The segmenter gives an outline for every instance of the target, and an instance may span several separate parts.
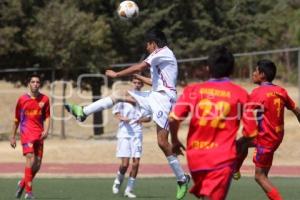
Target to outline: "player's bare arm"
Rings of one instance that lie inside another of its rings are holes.
[[[16,148],[16,135],[19,124],[19,121],[14,121],[12,129],[12,133],[10,139],[10,144],[12,148]]]
[[[296,107],[296,108],[291,111],[295,114],[295,116],[297,117],[299,124],[300,122],[300,108],[298,107]]]
[[[48,136],[49,131],[50,127],[50,117],[49,117],[45,119],[44,124],[44,130],[41,136],[42,139],[46,139]]]
[[[126,123],[129,123],[130,119],[126,118],[128,117],[123,116],[119,113],[117,113],[114,115],[117,120],[122,121]]]
[[[137,123],[141,124],[142,123],[146,123],[151,121],[151,118],[149,117],[142,117],[136,121],[138,122]]]
[[[133,74],[138,73],[144,70],[149,66],[146,62],[143,61],[139,63],[133,65],[128,68],[118,72],[116,72],[112,70],[106,70],[105,74],[107,74],[105,75],[111,78],[114,78],[128,76]]]
[[[152,86],[152,82],[151,78],[146,77],[139,74],[134,74],[133,76],[138,79],[142,81],[144,83],[150,86]]]

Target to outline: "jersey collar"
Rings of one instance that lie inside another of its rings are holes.
[[[210,82],[226,82],[230,81],[230,78],[226,77],[222,77],[224,78],[211,78],[207,81]]]

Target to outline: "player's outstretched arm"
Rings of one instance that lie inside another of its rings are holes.
[[[151,78],[146,77],[138,74],[134,74],[134,77],[138,79],[144,83],[148,85],[152,86],[152,82]]]
[[[300,122],[300,108],[298,107],[294,108],[292,111],[295,115],[297,117],[299,124]]]
[[[113,78],[122,77],[132,75],[136,73],[138,73],[144,70],[149,66],[146,62],[143,61],[139,63],[133,65],[128,68],[125,69],[118,72],[116,72],[112,70],[106,70],[105,75],[111,78]]]

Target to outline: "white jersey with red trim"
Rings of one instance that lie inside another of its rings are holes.
[[[176,98],[176,84],[178,72],[177,60],[176,60],[175,56],[171,50],[166,46],[162,48],[160,48],[151,53],[144,61],[150,65],[150,69],[152,82],[152,90],[155,91],[164,91],[172,98]]]

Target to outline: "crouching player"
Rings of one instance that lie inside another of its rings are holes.
[[[188,166],[194,181],[194,187],[189,191],[199,198],[207,200],[225,200],[232,177],[236,159],[236,144],[235,142],[241,117],[244,125],[243,131],[244,137],[253,137],[256,133],[256,124],[253,118],[253,112],[242,112],[245,104],[247,103],[248,97],[246,90],[231,82],[229,78],[234,68],[234,56],[224,47],[218,47],[213,50],[208,59],[208,67],[211,79],[203,83],[194,84],[187,86],[173,108],[170,118],[170,128],[174,153],[181,154],[184,147],[178,138],[178,130],[181,121],[187,117],[192,112],[187,139],[187,146],[186,150]]]
[[[24,176],[18,183],[16,194],[15,193],[16,198],[21,198],[24,188],[26,192],[25,199],[34,199],[32,192],[32,183],[33,179],[36,175],[40,168],[42,160],[44,140],[48,135],[50,120],[50,111],[49,98],[45,95],[39,92],[40,86],[41,85],[39,76],[35,74],[28,77],[28,87],[29,91],[18,99],[15,112],[15,120],[13,126],[12,135],[10,139],[10,143],[12,148],[16,148],[16,135],[18,127],[20,126],[20,133],[21,143],[23,150],[23,154],[26,159]]]

